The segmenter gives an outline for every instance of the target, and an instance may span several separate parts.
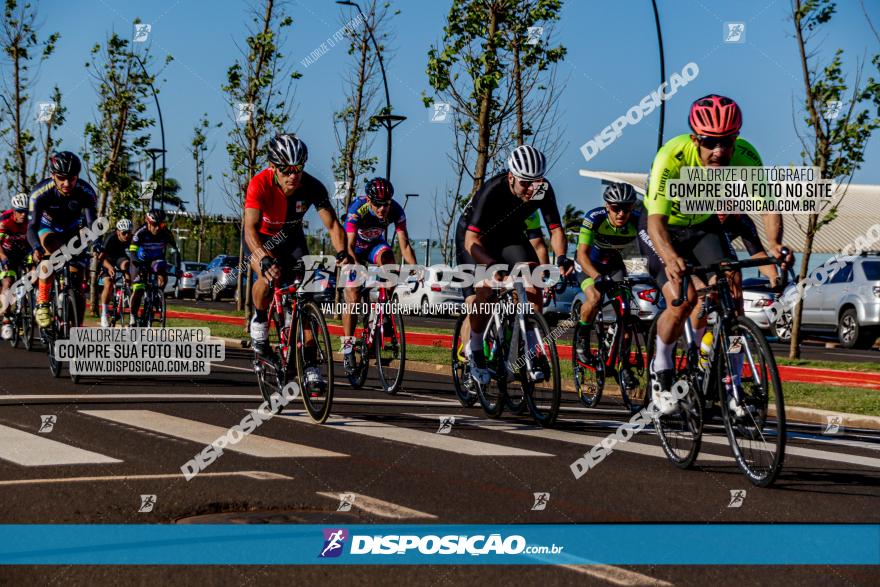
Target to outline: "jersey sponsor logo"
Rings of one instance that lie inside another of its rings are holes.
[[[295,204],[295,209],[296,213],[302,213],[306,211],[308,205],[307,202],[301,201],[297,201]]]
[[[380,237],[384,235],[384,228],[366,228],[364,229],[359,229],[358,234],[359,237],[365,240],[373,240]]]

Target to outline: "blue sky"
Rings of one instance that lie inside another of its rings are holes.
[[[238,55],[235,44],[244,42],[248,3],[236,1],[156,0],[149,2],[103,0],[39,1],[44,34],[58,30],[62,35],[56,54],[44,65],[31,98],[36,102],[48,100],[52,84],[60,85],[69,114],[62,134],[63,148],[81,151],[84,124],[94,116],[97,97],[84,65],[95,42],[103,42],[110,30],[130,36],[134,17],[152,25],[150,40],[155,56],[173,55],[174,60],[164,72],[160,97],[165,121],[169,174],[181,182],[187,200],[195,175],[189,150],[192,128],[203,111],[226,127],[211,132],[208,143],[217,146],[208,160],[209,174],[219,179],[227,165],[225,145],[232,110],[220,89],[227,68]],[[711,92],[726,94],[740,102],[745,118],[742,135],[757,147],[766,164],[800,163],[800,146],[793,128],[793,109],[802,102],[803,85],[787,0],[712,2],[708,0],[659,0],[668,76],[693,60],[699,65],[700,75],[667,102],[665,140],[687,131],[686,116],[690,101]],[[562,206],[569,203],[586,210],[600,203],[600,183],[577,176],[578,168],[647,172],[656,149],[659,109],[636,125],[627,127],[619,139],[587,163],[578,148],[658,86],[659,70],[653,15],[649,0],[566,0],[555,35],[569,52],[559,71],[567,83],[560,105],[566,147],[550,174]],[[407,207],[411,235],[426,238],[433,225],[431,195],[454,181],[445,155],[451,147],[451,127],[431,122],[419,96],[429,88],[425,71],[428,46],[440,40],[449,3],[399,0],[392,4],[402,12],[392,20],[396,38],[390,45],[393,55],[387,65],[391,98],[395,112],[409,117],[395,132],[392,176],[397,194],[420,193]],[[310,146],[309,170],[332,189],[330,160],[335,148],[331,115],[343,102],[341,77],[348,57],[341,43],[305,69],[300,62],[351,17],[351,10],[330,0],[288,1],[286,10],[294,19],[285,52],[304,76],[296,84],[295,119],[291,125]],[[877,44],[857,0],[839,2],[839,12],[818,37],[823,58],[843,47],[848,75],[853,78],[855,59],[877,51]],[[880,183],[880,140],[875,133],[856,183]],[[746,23],[745,43],[725,44],[722,37],[726,20]],[[218,179],[208,186],[209,211],[229,213]],[[864,0],[876,28],[880,26],[878,0]],[[384,132],[373,144],[384,171]],[[159,144],[157,127],[152,143]]]

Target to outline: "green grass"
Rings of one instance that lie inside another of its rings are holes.
[[[783,391],[786,406],[794,406],[873,416],[880,415],[880,391],[869,389],[788,382],[784,384]]]
[[[207,308],[202,306],[196,306],[173,304],[168,304],[167,307],[168,311],[177,311],[204,314],[213,314],[229,316],[235,316],[244,317],[244,311],[230,310],[219,310],[211,308]]]
[[[794,360],[783,358],[777,356],[776,359],[778,365],[796,366],[816,368],[836,369],[841,370],[859,372],[880,372],[880,361],[872,363],[866,362],[833,361],[823,360],[808,360],[804,359]],[[880,359],[880,353],[877,358]]]

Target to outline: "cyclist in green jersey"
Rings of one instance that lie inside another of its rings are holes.
[[[645,202],[647,212],[642,218],[639,228],[639,248],[647,258],[649,271],[662,290],[668,305],[658,320],[655,356],[651,364],[652,389],[656,406],[663,414],[671,414],[678,407],[671,390],[673,373],[672,352],[674,342],[682,335],[685,320],[695,312],[698,300],[695,290],[705,285],[695,277],[690,282],[687,303],[673,308],[671,301],[678,298],[682,279],[688,263],[703,265],[717,262],[725,257],[724,233],[717,216],[713,213],[688,215],[682,213],[677,203],[669,198],[667,191],[668,180],[680,178],[681,167],[761,166],[763,162],[754,147],[738,135],[742,125],[742,113],[736,102],[729,98],[712,94],[696,100],[691,107],[688,121],[694,134],[677,136],[665,144],[657,154],[652,165],[648,192]],[[783,223],[780,214],[765,214],[763,218],[770,255],[784,260],[783,269],[794,261],[790,254],[783,259]],[[706,326],[705,319],[700,320],[694,315],[697,339],[701,338]]]

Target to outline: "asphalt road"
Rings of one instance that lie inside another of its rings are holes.
[[[44,353],[1,347],[0,355],[0,517],[3,523],[171,523],[215,521],[313,523],[618,523],[639,522],[880,523],[880,438],[860,433],[824,438],[813,428],[795,428],[789,437],[785,470],[773,489],[753,489],[734,464],[719,430],[711,429],[696,470],[679,471],[664,459],[655,436],[643,432],[576,481],[568,465],[629,416],[616,405],[588,411],[568,401],[555,430],[536,429],[526,417],[487,421],[478,408],[463,409],[453,397],[449,377],[410,372],[399,395],[392,398],[370,387],[377,383],[372,373],[365,390],[352,390],[339,372],[334,415],[323,427],[307,422],[299,405],[268,421],[188,483],[179,472],[181,466],[260,403],[247,351],[227,349],[227,360],[205,377],[86,379],[77,386],[67,377],[52,379]],[[203,581],[213,584],[289,583],[291,578],[317,581],[332,578],[355,584],[439,584],[470,580],[488,584],[508,583],[650,585],[837,584],[876,585],[876,573],[859,567],[623,567],[385,567],[295,568],[222,566],[211,568],[0,568],[0,582],[95,584],[95,580],[175,583]],[[340,492],[358,495],[350,512],[338,512]],[[550,493],[546,509],[533,511],[535,492]],[[450,434],[437,434],[441,417],[456,417]],[[728,507],[735,490],[747,491],[741,508]],[[140,512],[142,495],[156,496],[151,512]],[[56,416],[51,432],[39,431],[45,415]]]
[[[880,362],[880,349],[876,348],[865,350],[837,348],[826,348],[826,340],[809,339],[802,344],[801,355],[802,359],[836,361],[863,362]],[[425,317],[415,316],[407,316],[407,325],[417,328],[435,328],[448,329],[451,334],[455,318],[438,316]],[[232,302],[226,301],[215,302],[205,301],[195,302],[191,300],[174,300],[169,298],[169,306],[173,308],[177,305],[193,305],[210,310],[230,310],[234,309]],[[789,344],[771,343],[771,347],[777,357],[788,357]],[[570,344],[570,337],[562,336],[563,343]]]

